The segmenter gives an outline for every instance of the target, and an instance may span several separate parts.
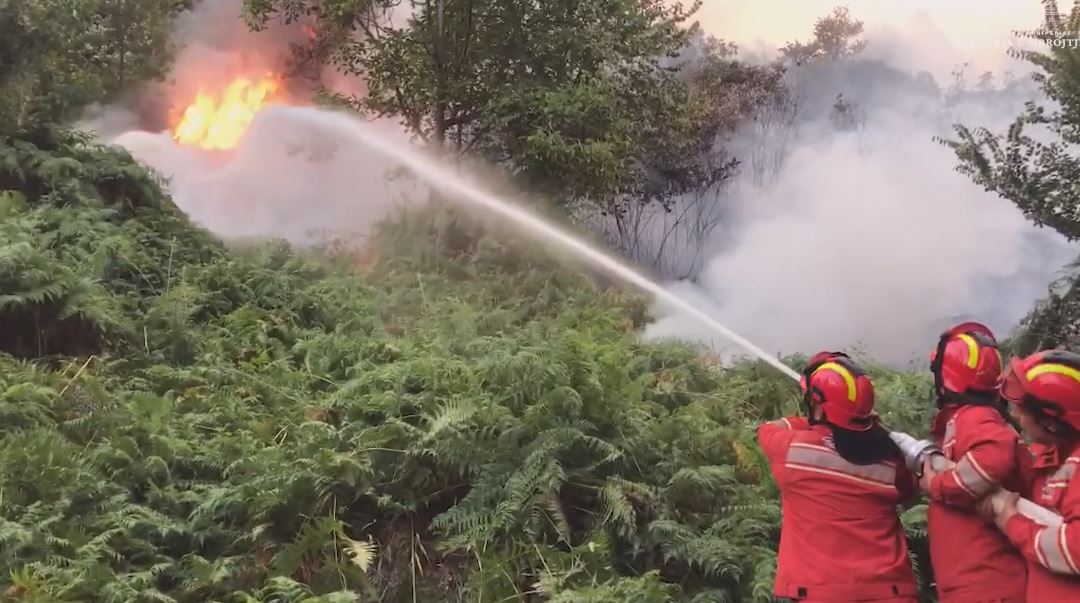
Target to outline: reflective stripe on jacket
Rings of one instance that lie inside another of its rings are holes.
[[[822,425],[812,426],[803,418],[786,418],[760,425],[757,432],[758,441],[770,464],[772,474],[781,492],[783,519],[774,592],[777,597],[809,602],[844,603],[858,601],[913,603],[917,601],[917,590],[897,506],[916,495],[914,478],[900,460],[858,466],[845,460],[834,449],[829,428]]]
[[[1027,578],[1026,562],[997,527],[978,516],[974,509],[977,500],[1001,486],[1015,492],[1023,491],[1031,470],[1030,456],[1019,435],[994,408],[976,405],[948,405],[937,414],[934,423],[934,440],[956,467],[933,477],[929,496],[928,527],[931,559],[940,603],[1024,602]]]
[[[1054,510],[1063,516],[1063,523],[1058,527],[1051,528],[1043,526],[1019,514],[1014,515],[1005,526],[1005,533],[1028,561],[1028,577],[1027,600],[1032,603],[1066,601],[1080,601],[1080,480],[1073,479],[1080,463],[1080,446],[1075,445],[1064,451],[1053,448],[1040,450],[1035,459],[1035,479],[1030,491],[1022,494],[1044,507]]]

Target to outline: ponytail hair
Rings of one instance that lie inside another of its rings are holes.
[[[832,432],[833,443],[840,456],[849,462],[858,465],[867,465],[885,461],[901,459],[902,453],[899,447],[892,439],[888,431],[882,426],[876,422],[868,431],[853,431],[841,428],[831,424],[829,426]]]

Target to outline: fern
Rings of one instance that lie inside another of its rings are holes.
[[[439,210],[436,224],[415,213],[381,227],[379,257],[359,275],[330,252],[299,251],[277,241],[232,251],[191,226],[148,176],[115,151],[63,142],[48,147],[0,142],[0,169],[21,190],[0,195],[0,429],[0,568],[21,600],[210,601],[482,600],[615,601],[771,601],[781,517],[777,493],[753,436],[753,425],[793,407],[794,387],[756,363],[710,368],[686,345],[640,343],[632,330],[643,321],[643,301],[625,292],[606,290],[491,232],[475,232]],[[929,424],[922,407],[890,405],[924,391],[925,378],[876,369],[885,415],[916,427]],[[924,593],[933,581],[925,550],[925,524],[915,507],[904,518]],[[454,243],[407,240],[418,231],[458,237]]]

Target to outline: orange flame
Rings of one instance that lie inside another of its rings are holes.
[[[173,137],[181,144],[195,146],[213,150],[221,150],[234,148],[259,110],[275,102],[281,86],[280,80],[275,77],[265,77],[255,82],[242,76],[230,82],[220,94],[215,95],[199,92],[193,102],[187,106],[178,122],[173,129]]]

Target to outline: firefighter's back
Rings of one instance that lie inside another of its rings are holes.
[[[800,380],[806,417],[788,417],[760,425],[756,435],[781,493],[783,520],[774,595],[807,603],[849,603],[874,600],[879,603],[917,603],[917,591],[897,507],[915,494],[916,483],[901,459],[901,453],[874,413],[874,390],[868,374],[841,352],[820,352],[810,359]]]
[[[866,464],[857,464],[844,459],[837,451],[830,430],[824,425],[792,432],[781,467],[774,467],[783,505],[783,522],[776,587],[778,595],[802,601],[916,601],[917,591],[897,507],[914,493],[914,481],[899,458]]]

